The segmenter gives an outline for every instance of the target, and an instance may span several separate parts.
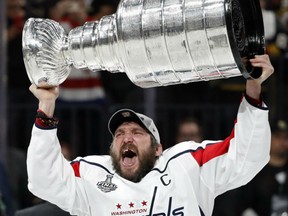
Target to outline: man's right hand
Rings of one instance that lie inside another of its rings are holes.
[[[57,85],[57,87],[53,87],[46,89],[37,87],[35,84],[31,84],[31,85],[29,88],[29,89],[39,101],[39,106],[38,108],[44,112],[48,117],[53,117],[55,108],[55,104],[56,100],[59,95],[59,89]]]

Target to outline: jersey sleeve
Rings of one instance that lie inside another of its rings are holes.
[[[31,192],[36,196],[40,198],[48,201],[57,205],[61,208],[73,215],[90,215],[89,212],[88,200],[85,193],[84,184],[81,184],[82,179],[76,176],[70,162],[65,159],[61,153],[61,148],[56,134],[58,129],[40,129],[34,125],[31,139],[27,154],[28,187]]]
[[[215,197],[231,189],[242,186],[247,183],[268,163],[270,156],[269,156],[271,140],[271,134],[268,119],[268,108],[263,104],[265,106],[255,106],[244,97],[241,102],[233,129],[230,135],[224,140],[217,142],[204,141],[201,148],[192,153],[200,168],[200,179],[208,189]]]

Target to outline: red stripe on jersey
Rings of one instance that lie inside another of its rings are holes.
[[[207,145],[205,149],[200,148],[195,151],[191,153],[199,165],[200,166],[204,165],[207,162],[212,159],[216,157],[224,154],[228,152],[229,147],[231,139],[235,138],[234,137],[234,129],[233,129],[229,137],[228,137],[224,140],[220,142],[214,143],[210,145]]]
[[[61,87],[66,88],[86,88],[97,87],[102,86],[101,80],[98,78],[89,78],[87,79],[68,79],[64,81],[61,85]]]
[[[74,173],[76,177],[80,177],[80,162],[75,162],[71,163],[71,165],[74,171]]]

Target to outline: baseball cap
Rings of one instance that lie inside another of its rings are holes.
[[[153,135],[157,142],[158,143],[160,144],[160,138],[158,130],[155,125],[153,120],[150,118],[142,114],[134,112],[133,110],[129,109],[123,109],[116,111],[111,117],[108,123],[108,128],[113,137],[116,130],[122,123],[131,121],[134,122],[138,123],[140,126],[146,129]]]
[[[272,132],[283,131],[287,131],[288,133],[288,126],[287,121],[283,120],[284,119],[280,119],[278,120],[272,121],[271,126],[271,130]]]

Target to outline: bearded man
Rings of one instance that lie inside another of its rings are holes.
[[[246,91],[241,101],[234,127],[230,136],[221,141],[205,140],[199,143],[192,141],[185,141],[163,151],[158,130],[151,118],[128,109],[118,110],[109,120],[108,127],[113,137],[110,149],[110,155],[100,156],[95,155],[77,158],[70,163],[63,157],[57,135],[57,126],[58,120],[54,118],[55,102],[58,95],[58,87],[47,89],[37,88],[33,83],[30,87],[31,91],[39,101],[39,107],[28,151],[27,163],[29,180],[28,188],[35,195],[56,205],[73,215],[86,216],[133,215],[166,216],[178,215],[199,216],[208,216],[212,214],[215,197],[229,190],[245,184],[251,180],[269,161],[269,155],[271,135],[268,119],[268,109],[261,97],[261,85],[274,71],[269,59],[268,55],[260,55],[250,60],[253,67],[262,67],[262,75],[257,79],[249,79],[246,83]]]

